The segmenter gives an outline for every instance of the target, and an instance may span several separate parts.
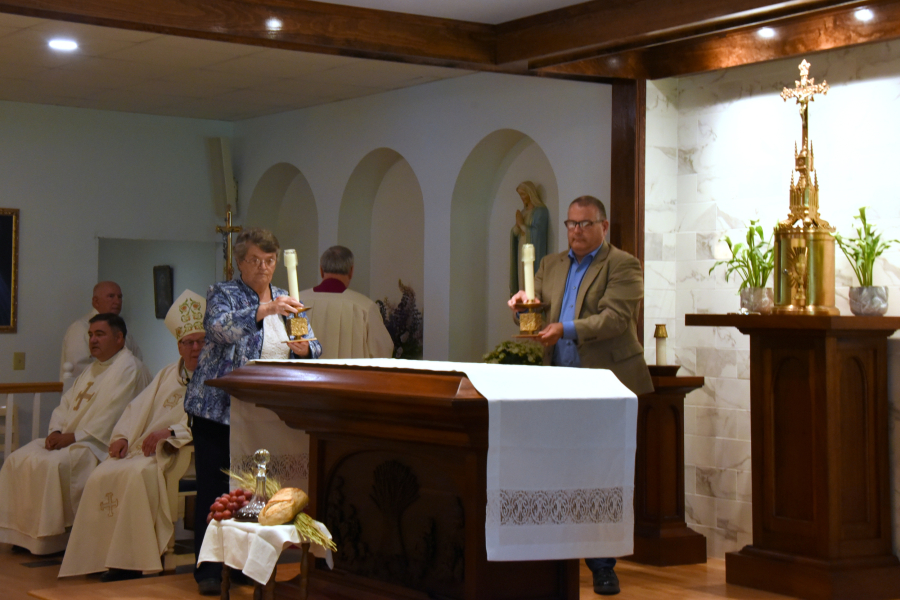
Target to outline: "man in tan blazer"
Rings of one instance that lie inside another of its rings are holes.
[[[544,257],[535,276],[535,297],[545,306],[548,323],[535,339],[544,346],[544,365],[608,369],[612,371],[622,383],[638,396],[654,390],[637,333],[636,322],[639,305],[643,295],[643,277],[640,263],[636,258],[604,241],[610,226],[603,203],[591,196],[581,196],[570,204],[566,222],[569,251]],[[618,580],[614,572],[615,558],[585,559],[593,574],[594,589],[597,594],[610,595],[619,593]],[[526,301],[525,291],[519,291],[509,301],[510,308],[515,312],[515,304]]]

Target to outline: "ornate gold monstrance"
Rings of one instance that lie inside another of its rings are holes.
[[[801,80],[792,88],[784,88],[781,97],[786,101],[790,98],[796,98],[802,122],[802,139],[800,151],[795,147],[795,170],[791,175],[790,198],[790,213],[787,219],[779,222],[775,229],[774,256],[774,294],[776,314],[835,315],[840,313],[835,304],[834,248],[833,227],[819,216],[818,195],[819,188],[814,165],[813,147],[808,134],[808,106],[817,93],[826,94],[829,88],[827,81],[817,85],[808,75],[810,64],[804,59],[799,66]]]

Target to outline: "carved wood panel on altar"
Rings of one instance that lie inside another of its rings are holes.
[[[462,598],[465,573],[465,510],[461,482],[454,475],[462,472],[465,466],[446,453],[423,453],[410,454],[382,448],[363,449],[351,441],[329,440],[320,442],[319,464],[324,477],[321,486],[324,509],[318,512],[333,535],[338,550],[334,557],[336,570],[391,583],[448,598]]]

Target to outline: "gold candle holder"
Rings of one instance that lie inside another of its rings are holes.
[[[546,310],[538,300],[534,300],[523,303],[516,303],[515,307],[518,313],[520,329],[520,335],[514,336],[518,338],[535,338],[544,326],[542,313]]]
[[[296,314],[291,314],[285,317],[285,326],[290,340],[295,341],[309,333],[309,326],[308,319],[302,314],[308,309],[305,307]],[[289,292],[290,297],[299,302],[299,287],[297,281],[297,269],[298,261],[295,249],[284,249],[284,263],[287,271]]]

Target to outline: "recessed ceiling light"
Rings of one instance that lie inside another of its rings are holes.
[[[858,10],[854,13],[857,20],[864,22],[871,21],[874,17],[874,13],[869,8],[863,8]]]
[[[769,27],[764,27],[760,29],[757,32],[760,37],[767,39],[773,38],[776,35],[775,30]]]
[[[62,39],[53,39],[48,42],[49,47],[55,50],[62,51],[70,52],[78,49],[78,43],[72,40]]]
[[[283,24],[281,20],[273,17],[274,18],[269,18],[266,22],[266,28],[270,31],[278,31],[282,29]]]

